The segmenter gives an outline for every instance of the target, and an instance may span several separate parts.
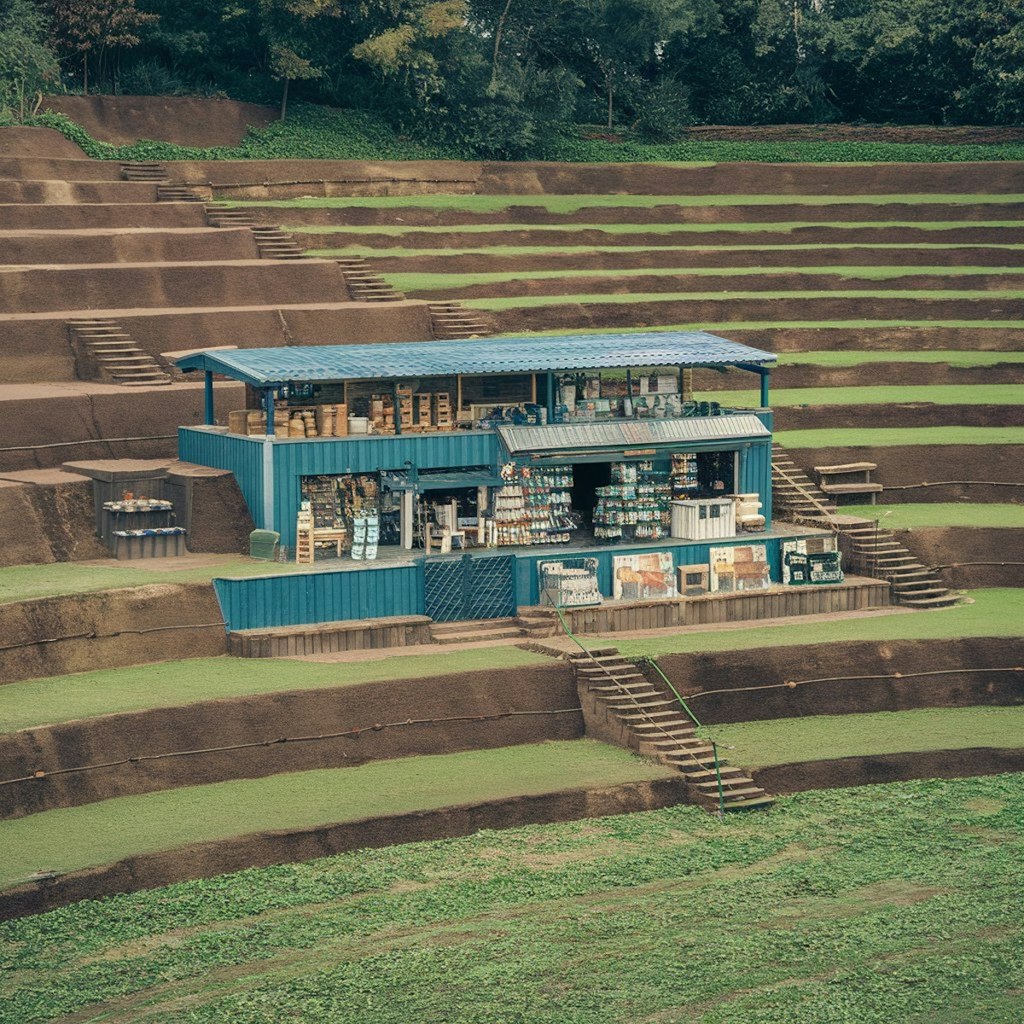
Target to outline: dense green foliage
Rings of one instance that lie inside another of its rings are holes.
[[[11,116],[22,119],[33,109],[36,94],[43,90],[55,87],[60,79],[57,60],[45,41],[46,22],[33,0],[0,0],[0,118]]]
[[[54,128],[79,145],[91,158],[113,160],[324,159],[389,160],[441,159],[466,160],[495,155],[494,151],[437,132],[427,142],[394,129],[381,114],[364,111],[330,109],[307,104],[291,106],[287,120],[274,122],[264,128],[251,127],[239,146],[200,148],[146,140],[119,146],[95,140],[81,127],[62,114],[46,111],[24,118],[25,125]],[[935,162],[1024,160],[1024,143],[981,144],[873,143],[850,141],[822,142],[740,142],[689,140],[665,144],[638,142],[617,143],[574,136],[567,131],[537,142],[519,156],[567,162],[636,162],[711,163],[725,161],[840,163],[873,162],[931,163]],[[0,110],[0,125],[14,121]]]
[[[993,1024],[1020,1020],[1024,1009],[1024,932],[1018,903],[1024,879],[1024,776],[1008,775],[977,779],[916,782],[805,794],[781,800],[770,813],[716,819],[690,806],[592,821],[493,832],[258,870],[75,906],[0,926],[0,1019],[6,1024],[42,1024],[67,1017],[117,1024],[351,1024],[371,1019],[380,1024],[598,1024],[684,1020],[708,1024]]]
[[[571,161],[701,159],[690,146],[674,142],[689,124],[845,123],[864,120],[917,124],[1018,124],[1024,116],[1024,8],[998,0],[558,0],[371,0],[354,6],[337,0],[259,0],[210,4],[202,0],[38,0],[35,8],[49,16],[51,50],[62,62],[67,88],[141,94],[197,94],[285,104],[288,97],[381,115],[393,129],[457,153],[513,159],[528,156]],[[845,160],[845,147],[822,143],[820,159]],[[859,159],[893,159],[882,150]],[[25,5],[26,0],[1,0],[3,6]],[[0,79],[7,73],[0,46]]]

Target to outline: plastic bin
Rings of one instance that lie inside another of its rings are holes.
[[[280,536],[279,532],[263,529],[257,529],[252,531],[249,538],[250,544],[249,551],[250,557],[260,560],[273,561],[276,557]]]

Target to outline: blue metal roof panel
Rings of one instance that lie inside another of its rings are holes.
[[[176,361],[182,370],[208,370],[259,386],[298,381],[306,382],[369,379],[401,379],[462,374],[493,374],[605,368],[755,364],[774,363],[775,355],[703,332],[648,332],[632,334],[571,335],[536,338],[496,338],[455,341],[289,347],[199,351]]]
[[[496,430],[509,453],[596,448],[616,448],[691,442],[770,437],[770,432],[754,414],[736,414],[715,417],[695,417],[667,420],[615,421],[600,423],[567,424],[534,427],[516,426],[500,426]]]

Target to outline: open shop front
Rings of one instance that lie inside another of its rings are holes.
[[[179,359],[181,369],[204,371],[207,389],[206,426],[181,429],[181,458],[233,470],[258,527],[278,533],[282,548],[302,560],[398,558],[411,552],[446,555],[469,549],[587,548],[735,535],[735,531],[770,529],[770,415],[767,405],[769,354],[699,332],[411,343],[207,351]],[[691,394],[692,368],[730,366],[753,372],[761,379],[761,405],[756,411],[724,408]],[[213,422],[212,381],[214,373],[245,382],[252,407],[235,413],[224,426]]]

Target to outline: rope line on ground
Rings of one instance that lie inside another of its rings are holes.
[[[105,633],[98,633],[93,631],[28,641],[0,646],[0,652],[78,639],[99,639],[112,638],[124,635],[139,635],[163,631],[193,629],[203,629],[217,627],[224,628],[228,624],[223,620],[218,622],[198,624],[178,624],[132,629],[126,629]]]
[[[154,436],[107,438],[92,438],[34,445],[25,445],[0,448],[0,452],[34,451],[39,450],[89,444],[101,444],[139,441],[174,440],[178,435],[158,435]]]
[[[420,725],[429,725],[456,722],[480,722],[513,717],[572,714],[582,712],[581,707],[567,709],[545,710],[513,711],[482,715],[472,715],[426,719],[410,719],[398,722],[377,723],[332,733],[276,738],[229,745],[132,756],[111,761],[51,770],[36,770],[30,775],[0,781],[0,787],[22,783],[60,775],[73,774],[151,761],[272,746],[290,743],[312,742],[340,738],[352,738],[366,732],[379,732],[386,729]]]
[[[973,486],[978,485],[1004,487],[1024,487],[1024,482],[988,481],[966,480],[926,482],[908,485],[885,485],[884,492],[942,486]]]
[[[1009,672],[1024,673],[1024,666],[996,668],[965,668],[923,671],[919,672],[829,677],[801,680],[790,680],[783,683],[702,691],[688,695],[688,700],[692,701],[703,696],[780,689],[792,689],[805,685],[824,682],[871,681],[906,679],[930,676],[970,674],[1001,673]]]

